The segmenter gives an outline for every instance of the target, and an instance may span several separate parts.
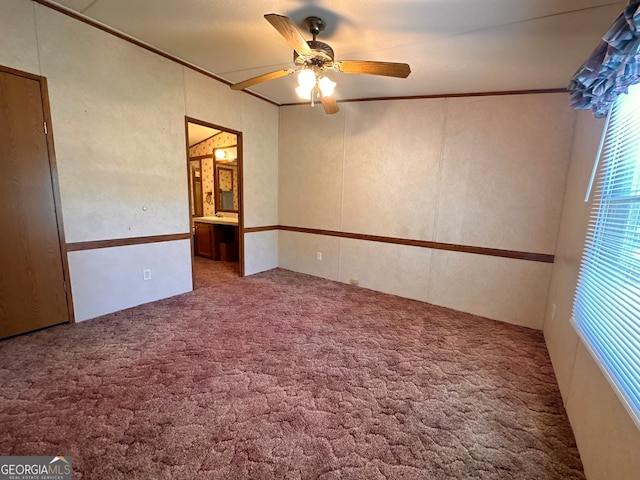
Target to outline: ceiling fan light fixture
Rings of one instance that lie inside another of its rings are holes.
[[[310,69],[304,68],[298,74],[298,83],[300,87],[304,89],[311,90],[315,86],[316,80],[316,75],[314,71]]]
[[[313,107],[315,98],[319,98],[322,104],[326,114],[336,114],[339,110],[337,103],[333,96],[335,83],[321,74],[328,70],[350,74],[361,74],[400,78],[406,78],[411,72],[410,66],[405,63],[358,60],[344,60],[336,62],[333,48],[329,45],[316,39],[319,33],[325,30],[325,22],[317,16],[306,17],[305,24],[314,38],[308,42],[299,30],[295,22],[283,15],[272,13],[263,16],[271,24],[293,49],[294,68],[284,69],[264,74],[230,85],[232,90],[243,90],[254,85],[286,76],[298,72],[298,86],[296,90],[297,94],[304,99],[310,100]]]
[[[336,83],[327,77],[323,76],[319,79],[318,85],[323,97],[328,97],[333,94],[335,89]]]
[[[310,100],[312,95],[313,87],[309,88],[308,88],[301,86],[297,86],[295,90],[299,97],[306,100]]]

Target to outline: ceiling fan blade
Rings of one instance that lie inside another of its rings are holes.
[[[238,83],[233,84],[229,87],[234,90],[242,90],[251,86],[264,82],[275,79],[292,74],[296,70],[292,69],[283,69],[254,77]]]
[[[325,97],[321,97],[321,102],[325,111],[326,114],[334,114],[338,112],[339,108],[337,103],[333,95]]]
[[[406,78],[411,73],[410,66],[405,63],[382,62],[374,61],[344,60],[334,63],[336,70],[345,73],[377,75],[401,78]]]
[[[267,14],[263,16],[284,38],[293,48],[299,55],[312,55],[312,51],[307,42],[291,19],[285,16],[274,14]]]

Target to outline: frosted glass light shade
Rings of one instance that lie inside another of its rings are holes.
[[[332,95],[334,92],[334,88],[335,90],[336,83],[332,81],[327,77],[323,76],[319,81],[319,87],[322,93],[323,97],[327,97]]]
[[[308,69],[302,69],[298,75],[298,82],[299,86],[307,90],[311,90],[316,82],[316,75],[312,70]]]
[[[311,93],[313,90],[313,88],[306,88],[301,86],[297,86],[295,90],[299,97],[304,98],[302,99],[310,100],[311,98]]]

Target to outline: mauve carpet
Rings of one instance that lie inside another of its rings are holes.
[[[584,479],[581,462],[563,406],[541,332],[510,325],[431,305],[279,269],[240,279],[235,276],[230,265],[195,258],[196,291],[74,325],[62,325],[0,342],[0,455],[73,455],[74,478],[92,479]]]

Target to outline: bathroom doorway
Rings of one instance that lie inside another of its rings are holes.
[[[192,235],[192,255],[194,270],[194,288],[196,288],[196,273],[200,275],[204,273],[223,276],[244,276],[242,168],[242,133],[237,131],[192,118],[186,117],[185,122],[187,142],[187,162],[190,222]]]

